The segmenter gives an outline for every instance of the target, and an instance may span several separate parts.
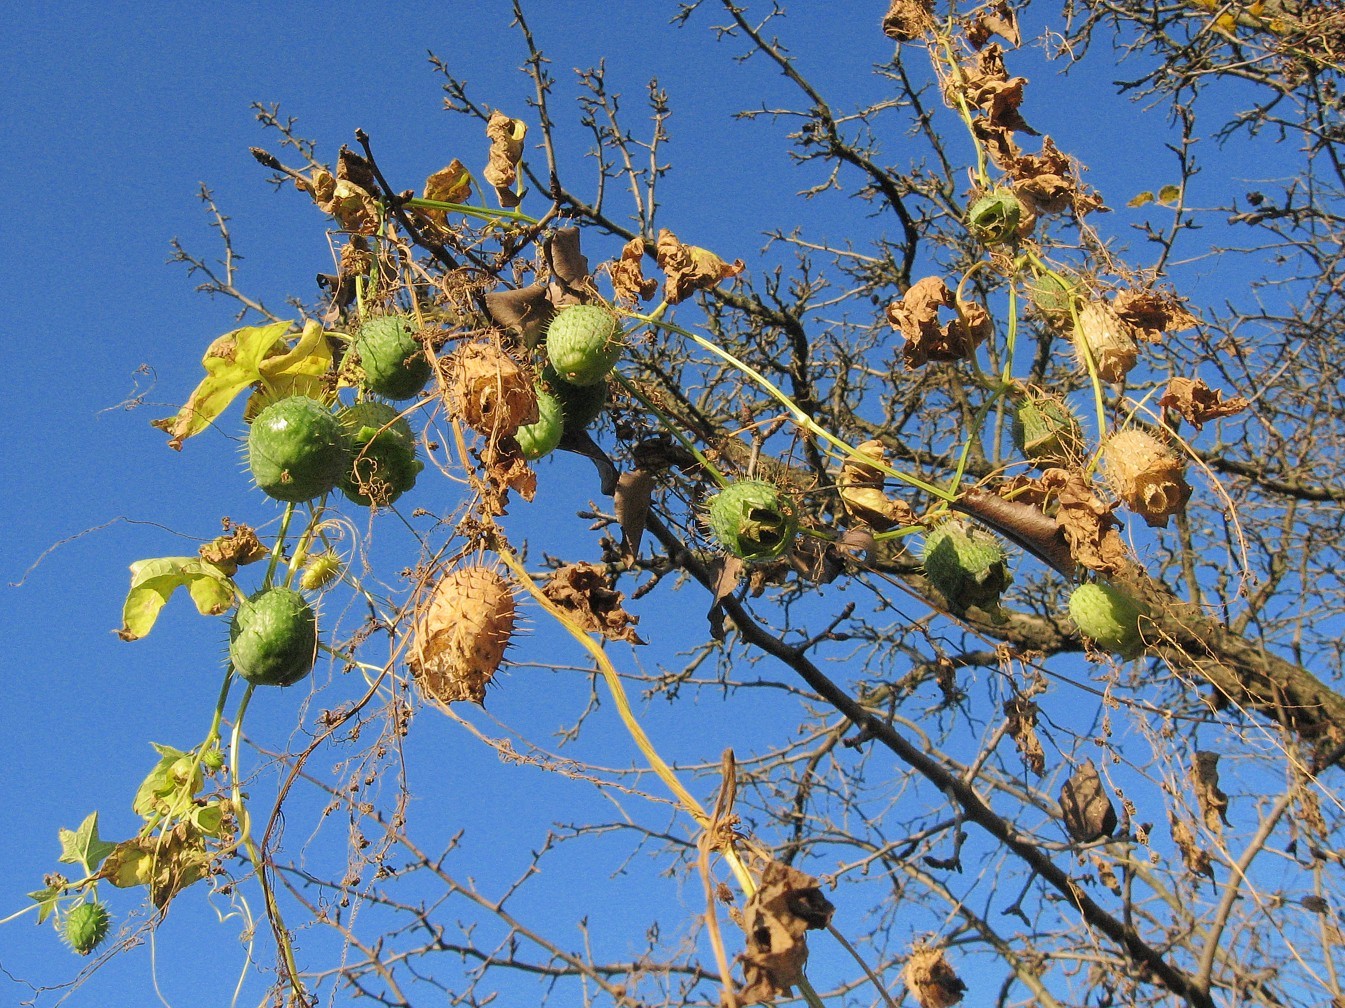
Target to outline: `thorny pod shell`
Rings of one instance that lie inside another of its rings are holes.
[[[449,406],[469,427],[491,439],[514,435],[520,426],[537,422],[538,409],[533,380],[517,362],[494,344],[480,342],[461,346],[445,362],[448,376],[447,395]]]
[[[1015,403],[1012,424],[1012,435],[1015,444],[1027,459],[1040,468],[1055,466],[1068,467],[1076,464],[1082,455],[1084,444],[1082,428],[1077,418],[1064,401],[1050,394],[1030,389]]]
[[[1145,431],[1130,429],[1118,433],[1104,443],[1102,453],[1105,471],[1109,484],[1130,510],[1142,516],[1150,527],[1167,527],[1170,516],[1183,512],[1192,491],[1184,476],[1184,463],[1159,439]]]
[[[1093,361],[1100,379],[1107,382],[1121,382],[1138,361],[1138,345],[1131,328],[1106,301],[1088,301],[1079,311],[1078,322],[1073,331],[1072,338],[1079,363],[1086,369],[1088,358]]]
[[[922,556],[926,576],[944,597],[953,613],[960,616],[965,615],[968,608],[974,606],[984,611],[993,619],[1003,619],[998,602],[1011,581],[1004,549],[998,538],[974,525],[955,519],[938,526],[926,536]]]
[[[731,553],[748,562],[763,562],[779,558],[791,545],[798,530],[798,521],[793,508],[774,485],[760,480],[742,480],[730,484],[708,501],[708,521],[715,538]]]
[[[987,244],[991,244],[1008,241],[1015,236],[1022,216],[1022,206],[1016,195],[1010,189],[997,189],[975,200],[967,214],[967,226],[976,238]]]
[[[585,429],[602,413],[608,398],[609,384],[606,380],[587,386],[575,385],[561,378],[554,368],[548,363],[541,371],[542,386],[552,394],[561,405],[564,429],[575,431]]]
[[[444,575],[417,609],[407,661],[420,692],[428,699],[445,703],[466,700],[483,705],[487,687],[500,664],[515,625],[516,606],[511,583],[497,571],[481,566],[462,567]]]
[[[342,477],[348,463],[348,444],[339,424],[329,410],[317,401],[305,396],[291,396],[263,409],[252,422],[247,439],[247,455],[250,471],[259,488],[273,498],[284,502],[299,503],[318,497],[332,489]]]

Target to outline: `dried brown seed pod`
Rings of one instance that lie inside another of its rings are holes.
[[[447,381],[445,397],[454,414],[471,428],[494,441],[501,437],[512,436],[520,426],[537,422],[539,416],[534,381],[521,366],[493,343],[479,342],[462,346],[446,359],[443,366]]]
[[[1108,439],[1103,447],[1103,461],[1109,484],[1130,510],[1142,516],[1150,527],[1166,527],[1170,516],[1182,512],[1191,494],[1191,488],[1184,478],[1185,464],[1162,441],[1147,432],[1131,429],[1119,433]]]
[[[516,605],[511,582],[497,571],[480,565],[460,568],[445,574],[417,608],[407,662],[424,697],[444,703],[466,700],[483,705],[486,688],[500,664],[516,623]]]
[[[929,946],[921,942],[914,946],[903,972],[903,977],[907,985],[914,994],[922,1008],[950,1008],[962,1000],[966,987],[946,959],[942,949]]]
[[[1086,302],[1079,311],[1078,322],[1072,334],[1076,354],[1082,366],[1087,367],[1086,361],[1091,357],[1101,380],[1109,382],[1121,382],[1138,360],[1138,344],[1134,336],[1132,327],[1118,316],[1109,303],[1098,300]]]

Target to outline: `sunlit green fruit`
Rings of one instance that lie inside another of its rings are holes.
[[[1082,634],[1101,649],[1114,652],[1125,658],[1135,657],[1143,650],[1144,644],[1140,631],[1139,622],[1144,613],[1142,608],[1126,594],[1105,583],[1087,583],[1077,587],[1070,596],[1068,606],[1070,615]]]
[[[1045,393],[1029,392],[1015,404],[1012,422],[1012,435],[1015,444],[1024,457],[1044,469],[1051,466],[1066,467],[1077,463],[1083,453],[1084,439],[1080,422],[1064,401]]]
[[[291,396],[264,408],[251,423],[247,443],[247,456],[250,471],[259,488],[276,500],[293,503],[311,500],[331,490],[341,478],[347,465],[347,444],[339,423],[329,410],[316,400],[303,396]]]
[[[231,623],[229,653],[233,667],[248,682],[259,685],[288,686],[300,681],[312,671],[317,653],[317,626],[314,611],[301,593],[285,587],[273,587],[254,594],[239,605]]]
[[[967,226],[974,236],[986,244],[993,244],[1007,241],[1015,237],[1021,219],[1022,205],[1011,190],[1002,187],[982,196],[973,203],[967,215]]]
[[[590,385],[575,385],[563,379],[551,365],[547,364],[542,371],[541,377],[544,388],[552,394],[561,406],[563,424],[566,430],[584,430],[600,416],[607,403],[609,384],[606,379]]]
[[[520,427],[515,436],[524,457],[530,461],[539,459],[554,450],[561,440],[564,430],[564,419],[563,406],[555,396],[539,385],[537,389],[538,421]]]
[[[95,900],[80,903],[70,908],[65,914],[62,924],[62,936],[72,950],[81,955],[88,955],[100,945],[108,933],[110,922],[109,912],[103,904]]]
[[[366,402],[356,404],[338,414],[338,420],[350,443],[350,463],[339,484],[342,491],[352,502],[367,506],[388,506],[413,487],[424,466],[417,456],[415,437],[405,419],[398,415],[398,411],[384,403]]]
[[[1003,619],[998,603],[1011,581],[1004,547],[998,538],[974,525],[954,519],[938,526],[927,535],[923,546],[922,559],[926,576],[944,597],[953,613],[962,617],[970,607],[977,607],[996,620]]]
[[[625,346],[621,328],[615,315],[605,308],[594,305],[573,305],[559,311],[548,327],[546,345],[548,361],[562,379],[575,386],[591,386],[602,382],[615,365]]]
[[[757,480],[742,480],[728,485],[708,501],[708,519],[711,531],[720,544],[730,553],[749,562],[763,562],[779,558],[790,547],[798,531],[798,520],[793,507],[773,484]]]
[[[420,393],[431,377],[432,369],[423,347],[414,337],[412,328],[404,316],[388,315],[374,318],[365,323],[354,337],[351,344],[358,356],[364,372],[363,386],[369,391],[393,400],[407,400]]]

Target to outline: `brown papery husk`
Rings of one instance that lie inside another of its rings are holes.
[[[424,698],[443,703],[469,701],[483,705],[486,689],[502,661],[516,622],[516,605],[512,583],[497,571],[480,565],[459,568],[444,575],[416,610],[407,663]]]

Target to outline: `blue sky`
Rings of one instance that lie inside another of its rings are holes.
[[[439,112],[441,93],[424,55],[431,48],[467,78],[478,100],[527,117],[519,48],[504,4],[239,4],[188,13],[170,4],[18,4],[0,50],[8,78],[3,100],[8,152],[0,165],[0,260],[9,289],[0,303],[0,357],[12,384],[0,401],[6,487],[0,551],[0,674],[11,689],[0,711],[0,780],[5,782],[0,861],[0,917],[15,910],[56,864],[56,831],[99,809],[105,834],[117,840],[136,827],[128,801],[153,760],[149,740],[181,745],[198,739],[214,699],[224,634],[175,598],[151,638],[129,645],[115,637],[130,561],[188,552],[226,516],[259,524],[276,513],[241,475],[236,440],[203,437],[174,454],[147,422],[171,414],[197,381],[204,346],[235,324],[233,303],[196,296],[182,266],[166,263],[173,237],[208,259],[219,251],[195,190],[204,181],[230,220],[244,288],[277,308],[291,292],[311,298],[313,274],[329,269],[321,218],[299,192],[270,189],[247,147],[276,145],[255,123],[249,102],[277,102],[329,160],[358,126],[370,133],[384,169],[409,188],[454,157],[479,162],[485,145],[466,120]],[[699,16],[681,33],[664,27],[672,5],[623,4],[596,27],[591,3],[538,2],[534,27],[560,81],[554,111],[561,120],[573,114],[568,68],[604,60],[634,112],[647,76],[659,76],[675,107],[666,223],[689,240],[751,263],[765,228],[804,221],[780,218],[780,206],[824,230],[836,205],[823,199],[800,210],[787,196],[816,180],[790,167],[780,151],[781,126],[763,122],[729,133],[730,116],[748,94],[781,99],[779,76],[759,60],[735,65]],[[236,922],[214,923],[219,907],[188,891],[150,948],[120,958],[65,1004],[151,1003],[152,981],[172,1005],[224,1004],[214,993],[246,969]],[[486,852],[523,806],[540,821],[562,820],[586,798],[507,768],[492,757],[414,752],[411,774],[426,781],[425,801],[460,801],[467,851]],[[1118,208],[1132,194],[1108,182],[1155,189],[1169,179],[1161,162],[1137,168],[1131,156],[1133,129],[1158,125],[1092,82],[1087,124],[1072,106],[1025,107],[1029,121],[1093,166],[1092,179]],[[875,89],[863,71],[889,51],[869,12],[862,32],[832,16],[791,18],[808,71]],[[0,928],[0,1001],[16,1003],[30,994],[25,982],[59,984],[82,965],[43,930],[22,922]],[[583,466],[562,458],[546,473],[545,506],[572,515],[597,494]],[[288,690],[248,717],[251,732],[275,745],[289,744],[304,697]],[[673,753],[679,751],[675,720],[657,709],[649,717]],[[651,611],[641,630],[672,632],[679,614]],[[589,753],[622,764],[632,757],[614,726],[610,752]],[[390,527],[379,542],[389,552],[415,545]],[[562,129],[576,142],[561,156],[579,162],[583,137]],[[593,261],[615,254],[615,247],[589,247]],[[502,718],[527,715],[504,699]],[[124,914],[134,904],[120,893],[113,908]],[[288,828],[309,829],[296,814]]]

